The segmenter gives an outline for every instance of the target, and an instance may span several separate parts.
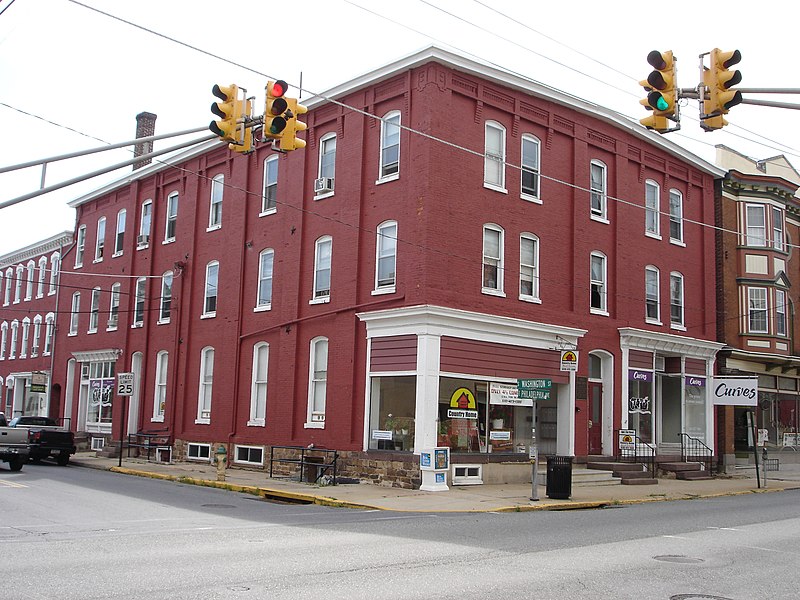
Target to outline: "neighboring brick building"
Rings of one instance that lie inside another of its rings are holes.
[[[233,464],[264,465],[271,445],[323,446],[347,452],[347,469],[360,476],[408,483],[414,451],[441,443],[452,446],[454,461],[482,464],[487,477],[504,477],[502,463],[527,460],[532,411],[515,397],[518,377],[552,379],[551,399],[539,402],[539,441],[542,454],[614,454],[616,429],[631,427],[661,452],[673,453],[683,431],[713,444],[713,416],[704,391],[717,353],[714,242],[714,212],[714,180],[724,172],[618,114],[518,76],[431,47],[338,87],[309,102],[307,148],[280,156],[264,144],[247,157],[233,154],[221,143],[206,144],[163,164],[153,164],[70,204],[77,209],[76,250],[64,266],[76,291],[60,296],[59,310],[74,313],[57,351],[55,378],[65,389],[64,404],[77,429],[104,441],[117,437],[121,423],[112,409],[114,373],[134,371],[137,383],[128,418],[128,431],[167,429],[181,458],[208,460],[216,444],[227,444]],[[560,370],[562,350],[578,350],[578,371]]]
[[[59,291],[59,269],[61,257],[72,241],[71,232],[65,232],[0,257],[0,412],[4,412],[9,420],[16,415],[61,416],[63,412],[60,402],[60,387],[51,390],[51,370],[57,312],[56,308]]]

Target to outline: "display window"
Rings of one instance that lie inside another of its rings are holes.
[[[387,376],[372,378],[371,387],[369,449],[376,450],[413,451],[415,430],[416,382],[416,376]]]
[[[645,443],[653,443],[653,389],[654,377],[652,371],[630,370],[628,378],[628,427],[635,430],[638,437]]]

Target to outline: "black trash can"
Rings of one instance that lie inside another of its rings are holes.
[[[555,499],[568,499],[571,495],[572,471],[572,463],[573,457],[569,456],[549,456],[547,460],[546,494],[548,498]]]

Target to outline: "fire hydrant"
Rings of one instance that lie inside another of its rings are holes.
[[[225,481],[225,474],[227,458],[227,452],[224,445],[220,445],[215,452],[215,456],[217,471],[217,481]]]

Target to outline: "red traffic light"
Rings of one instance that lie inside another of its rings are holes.
[[[284,96],[288,89],[288,85],[285,81],[281,80],[276,81],[271,83],[270,89],[268,89],[268,95],[278,98]]]

